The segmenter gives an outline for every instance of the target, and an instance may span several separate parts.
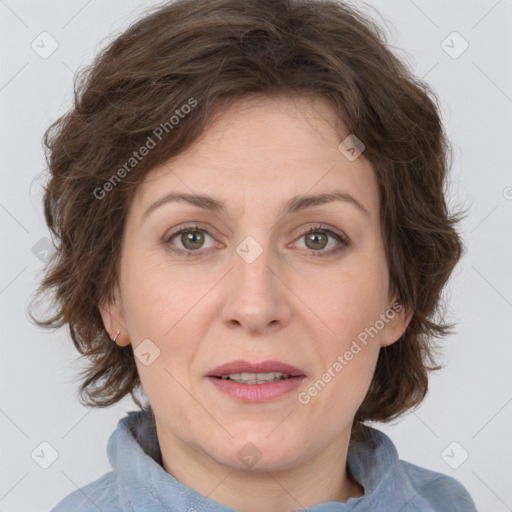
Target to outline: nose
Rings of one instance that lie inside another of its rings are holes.
[[[253,240],[239,245],[233,256],[233,268],[227,277],[226,296],[222,313],[222,321],[231,328],[237,327],[243,329],[252,334],[267,334],[283,328],[290,320],[291,316],[290,291],[286,284],[283,267],[279,264],[278,258],[267,249],[260,246]]]

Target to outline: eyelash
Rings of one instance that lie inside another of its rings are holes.
[[[348,238],[342,235],[324,227],[321,225],[315,225],[302,232],[297,239],[297,240],[309,234],[320,232],[324,233],[337,240],[340,244],[336,247],[327,251],[321,250],[315,251],[310,249],[309,253],[315,257],[325,257],[334,256],[344,249],[350,247],[350,242]],[[172,239],[184,232],[191,231],[200,231],[207,234],[211,237],[212,235],[206,230],[196,225],[192,225],[184,227],[165,238],[164,242],[170,252],[188,257],[202,257],[201,249],[196,250],[178,249],[172,248],[170,245]]]

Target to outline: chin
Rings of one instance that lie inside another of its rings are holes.
[[[255,436],[253,431],[250,435],[236,435],[232,443],[229,447],[229,451],[226,451],[226,446],[217,446],[216,454],[210,453],[218,462],[232,469],[255,473],[262,472],[286,470],[297,465],[301,459],[305,457],[305,443],[296,441],[285,435],[280,438],[270,439],[274,435],[267,436],[268,432],[259,436]]]

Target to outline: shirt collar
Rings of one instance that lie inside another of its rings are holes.
[[[203,512],[236,512],[235,510],[205,497],[196,491],[178,481],[161,467],[161,456],[153,417],[149,411],[137,411],[130,413],[119,422],[108,443],[107,452],[115,477],[122,510],[151,510],[155,512],[164,512],[171,509],[177,512],[188,512],[194,509]],[[352,475],[364,488],[364,495],[357,498],[350,498],[345,502],[330,501],[308,508],[310,512],[353,512],[365,510],[379,510],[384,502],[390,510],[399,510],[415,496],[416,492],[406,475],[400,463],[396,449],[391,440],[382,432],[367,426],[368,441],[350,443],[347,458],[348,467]]]

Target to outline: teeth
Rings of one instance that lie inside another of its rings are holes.
[[[229,379],[239,383],[246,384],[259,384],[273,382],[286,378],[291,376],[288,374],[278,372],[258,373],[252,373],[244,372],[242,373],[237,373],[226,375],[221,376],[222,379]]]

